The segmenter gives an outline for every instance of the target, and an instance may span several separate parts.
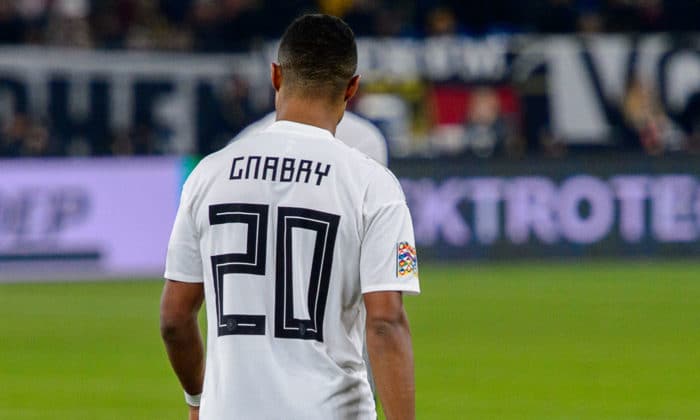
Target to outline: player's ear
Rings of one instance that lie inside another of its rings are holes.
[[[282,75],[281,66],[278,64],[273,62],[270,67],[271,75],[271,79],[272,85],[276,92],[280,91],[282,80]]]
[[[350,80],[346,88],[344,99],[345,102],[349,101],[357,92],[359,88],[360,80],[361,76],[359,75],[354,75]]]

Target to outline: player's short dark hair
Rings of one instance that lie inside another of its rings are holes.
[[[357,68],[357,48],[353,31],[342,19],[332,16],[321,14],[306,14],[293,21],[286,30],[281,40],[278,52],[278,64],[282,67],[284,82],[297,93],[309,97],[325,96],[331,98],[343,93],[350,79],[354,76]]]

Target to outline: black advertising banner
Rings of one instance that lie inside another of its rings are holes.
[[[529,258],[548,257],[685,256],[700,255],[700,159],[687,157],[643,158],[639,156],[624,158],[593,156],[585,158],[560,160],[493,161],[475,160],[397,160],[392,166],[404,189],[413,217],[417,244],[422,257],[448,260]]]

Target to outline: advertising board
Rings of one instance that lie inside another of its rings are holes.
[[[351,108],[378,124],[386,134],[392,157],[465,154],[483,157],[501,154],[498,145],[524,142],[530,153],[539,150],[543,141],[555,140],[568,145],[614,147],[621,143],[620,128],[625,126],[626,102],[645,91],[666,120],[668,149],[683,149],[683,140],[693,129],[700,96],[700,39],[693,35],[682,41],[665,33],[639,36],[609,35],[585,36],[490,36],[477,39],[458,37],[424,39],[359,39],[358,50],[362,87]],[[112,154],[113,138],[135,131],[153,137],[157,154],[204,154],[217,150],[248,124],[273,110],[274,96],[269,80],[269,63],[275,59],[276,43],[271,43],[261,50],[249,53],[221,55],[68,50],[27,47],[0,47],[0,122],[7,124],[19,115],[47,124],[63,143],[89,147],[94,154]],[[497,119],[495,133],[485,135],[473,132],[484,124],[485,114]],[[628,147],[641,147],[632,140]]]
[[[69,279],[73,276],[89,276],[96,275],[100,277],[144,275],[154,276],[162,273],[168,237],[177,207],[184,166],[182,158],[130,158],[126,159],[80,159],[0,160],[0,280],[9,281],[20,278],[56,278]]]
[[[503,261],[521,258],[577,257],[663,257],[700,255],[700,159],[691,157],[644,158],[637,156],[618,160],[603,155],[560,160],[488,161],[477,159],[442,160],[428,159],[397,160],[391,165],[402,183],[413,218],[417,244],[422,260],[486,260]],[[180,188],[191,162],[182,158],[163,158],[0,160],[0,281],[127,277],[157,277],[162,274],[167,242],[177,206]]]
[[[596,156],[581,159],[524,161],[520,162],[448,161],[422,160],[398,161],[393,165],[404,189],[413,217],[417,244],[423,258],[460,260],[483,258],[497,260],[528,257],[649,256],[683,256],[700,255],[700,160],[689,157],[681,158],[647,159],[637,156],[627,159]]]

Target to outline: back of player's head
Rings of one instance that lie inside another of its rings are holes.
[[[278,52],[278,63],[282,69],[284,77],[284,83],[298,94],[310,97],[326,97],[333,98],[343,93],[350,80],[354,75],[357,68],[357,49],[353,32],[349,26],[341,19],[333,16],[318,14],[306,14],[293,21],[286,30],[281,40]]]

